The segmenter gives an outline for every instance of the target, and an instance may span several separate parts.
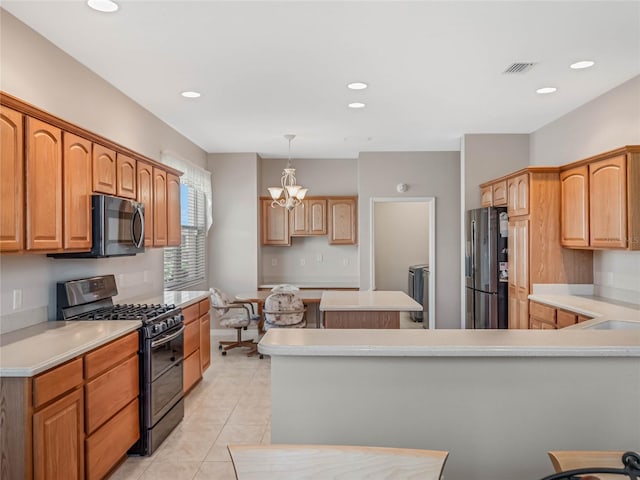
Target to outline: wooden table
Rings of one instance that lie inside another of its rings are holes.
[[[347,328],[400,329],[399,311],[422,311],[424,307],[403,292],[399,291],[326,291],[323,295],[319,307],[325,328]]]
[[[322,295],[325,290],[301,290],[293,292],[303,301],[304,306],[313,306],[316,311],[316,327],[320,329],[320,317],[318,307],[320,303]],[[254,303],[256,303],[258,307],[258,314],[262,315],[262,311],[265,300],[272,292],[268,290],[257,290],[250,292],[243,292],[236,295],[235,298],[238,301],[244,301]],[[261,317],[260,328],[261,329],[263,321]]]

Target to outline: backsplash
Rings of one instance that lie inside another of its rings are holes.
[[[163,290],[163,249],[151,249],[146,252],[135,256],[98,259],[55,259],[40,255],[27,254],[23,255],[3,255],[0,259],[0,332],[10,331],[48,320],[54,320],[56,316],[56,282],[105,274],[115,274],[119,294],[113,301],[122,303],[131,298],[161,295]]]
[[[594,286],[596,295],[621,301],[640,304],[640,251],[626,251],[606,250],[606,251],[594,251]]]

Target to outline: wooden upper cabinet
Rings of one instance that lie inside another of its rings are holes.
[[[328,199],[327,203],[328,215],[328,226],[329,244],[350,244],[355,245],[357,242],[357,197],[334,197]]]
[[[153,221],[153,246],[167,246],[167,175],[164,170],[154,167],[153,170],[153,186],[154,196]]]
[[[153,246],[153,226],[154,210],[153,177],[153,168],[150,164],[139,161],[137,163],[137,201],[144,205],[145,230],[144,237],[144,245],[148,247]]]
[[[303,236],[326,235],[327,231],[327,221],[326,216],[327,200],[323,198],[309,198],[303,200],[303,202],[291,211],[290,216],[291,225],[290,226],[290,232],[292,236]]]
[[[262,245],[269,245],[286,246],[290,245],[289,224],[289,214],[288,210],[282,207],[272,207],[272,198],[261,198],[261,233]]]
[[[585,247],[589,246],[589,175],[587,165],[582,165],[560,173],[561,191],[561,245],[568,247]]]
[[[487,186],[481,187],[481,207],[489,207],[493,206],[493,188],[492,184]]]
[[[18,251],[24,249],[24,196],[23,192],[24,172],[24,156],[23,139],[24,131],[22,114],[2,106],[0,110],[0,246],[0,252]]]
[[[117,191],[116,177],[117,165],[115,151],[109,149],[99,144],[93,144],[93,192],[102,193],[110,195],[116,195]]]
[[[92,190],[92,143],[88,140],[67,132],[63,132],[63,186],[64,208],[63,213],[64,249],[85,250],[90,250],[92,245],[92,204],[91,200]]]
[[[123,154],[117,153],[116,160],[117,169],[116,180],[116,195],[120,197],[136,199],[136,187],[137,183],[136,172],[136,160]]]
[[[181,243],[181,217],[180,194],[180,178],[176,175],[167,172],[166,178],[167,182],[167,246],[179,246]]]
[[[27,117],[26,130],[26,250],[55,251],[63,248],[62,219],[63,196],[62,191],[62,133],[60,129],[38,120]]]
[[[589,168],[589,189],[590,201],[589,205],[590,217],[590,243],[591,247],[612,248],[627,248],[627,190],[626,155],[622,154],[614,157],[590,163]]]
[[[492,194],[493,206],[499,207],[500,206],[507,206],[508,202],[507,199],[507,182],[508,181],[504,180],[493,184],[492,189]]]
[[[507,189],[508,199],[507,206],[509,216],[527,215],[529,212],[529,173],[524,173],[507,180]]]

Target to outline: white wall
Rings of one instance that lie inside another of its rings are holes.
[[[530,135],[530,160],[532,165],[562,165],[626,145],[640,145],[640,75],[632,79],[534,132]],[[596,294],[624,301],[640,302],[640,252],[616,251],[594,251],[594,282]]]
[[[0,87],[3,91],[151,158],[160,160],[160,151],[169,150],[201,166],[206,165],[206,155],[204,151],[117,90],[111,85],[3,10],[0,13]],[[55,282],[105,273],[116,273],[120,295],[117,300],[157,296],[162,292],[163,258],[162,249],[149,249],[146,253],[126,258],[61,260],[33,254],[14,256],[3,254],[0,258],[0,330],[24,326],[53,317],[55,313]],[[12,301],[13,289],[22,290],[23,308],[14,311]]]
[[[465,188],[465,205],[464,211],[480,207],[480,184],[498,178],[526,167],[529,165],[529,134],[465,134],[464,140]]]
[[[408,293],[408,267],[417,264],[429,264],[429,210],[427,202],[376,202],[374,215],[375,281],[376,290],[399,290]]]
[[[260,284],[295,283],[299,284],[321,282],[347,282],[355,286],[359,284],[358,246],[344,245],[329,245],[327,236],[318,237],[293,237],[291,246],[286,247],[276,246],[261,246]],[[309,189],[307,196],[357,195],[358,164],[356,159],[295,159],[291,162],[296,170],[297,183]],[[262,159],[262,164],[260,196],[268,196],[267,187],[280,185],[280,178],[287,161],[283,159]]]
[[[370,202],[372,197],[390,197],[403,196],[436,198],[436,240],[437,268],[435,281],[436,289],[436,305],[435,320],[436,328],[459,328],[461,311],[460,298],[460,254],[461,242],[460,219],[460,152],[367,152],[360,154],[358,162],[359,222],[360,248],[360,279],[361,289],[366,290],[370,288]],[[407,192],[402,194],[396,191],[397,183],[406,183],[409,188]]]

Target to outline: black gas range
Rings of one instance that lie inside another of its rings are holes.
[[[69,321],[119,320],[138,320],[143,323],[139,331],[140,399],[140,439],[128,453],[148,456],[157,448],[184,416],[183,388],[184,326],[181,308],[174,305],[148,304],[113,304],[113,297],[118,294],[114,275],[105,275],[90,278],[57,283],[57,319]]]

